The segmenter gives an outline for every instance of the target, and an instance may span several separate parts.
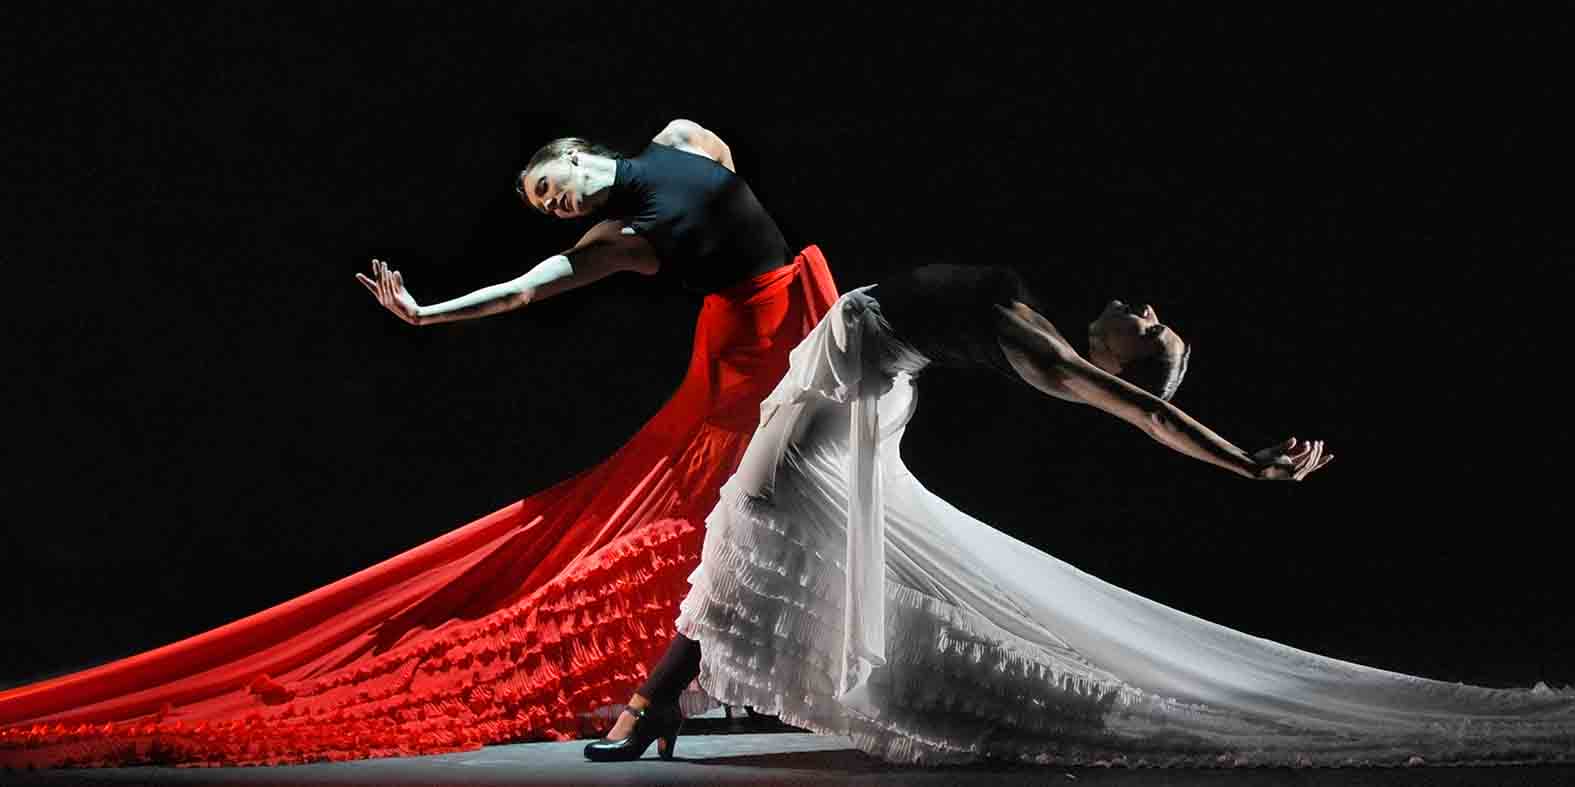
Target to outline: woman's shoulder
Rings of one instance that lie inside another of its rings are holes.
[[[653,137],[652,142],[661,145],[703,155],[704,143],[708,137],[716,136],[697,123],[688,119],[678,118],[671,121]]]
[[[719,136],[697,123],[687,119],[679,118],[671,121],[652,139],[652,144],[708,159],[717,163],[731,171],[733,166],[729,149]]]

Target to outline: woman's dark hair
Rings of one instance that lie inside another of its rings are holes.
[[[1186,373],[1190,360],[1191,344],[1185,346],[1178,357],[1164,352],[1156,353],[1124,367],[1119,375],[1124,379],[1165,401],[1169,401],[1178,389]]]
[[[582,152],[613,159],[623,158],[623,154],[605,146],[579,137],[563,137],[551,141],[537,150],[516,177],[516,190],[522,200],[526,199],[526,187],[525,180],[526,174],[539,165],[566,155]]]

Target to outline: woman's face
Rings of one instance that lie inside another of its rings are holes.
[[[524,185],[524,197],[531,207],[555,218],[573,218],[589,215],[606,195],[592,194],[590,182],[591,170],[581,164],[582,153],[574,153],[557,158],[540,165],[526,173]]]
[[[1179,357],[1185,348],[1185,343],[1179,335],[1161,322],[1152,306],[1145,304],[1129,305],[1121,300],[1111,300],[1097,319],[1089,325],[1089,360],[1104,371],[1117,375],[1130,364],[1159,353],[1171,353]]]

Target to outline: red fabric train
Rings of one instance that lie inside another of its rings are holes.
[[[669,640],[688,575],[698,563],[705,519],[754,431],[761,402],[787,370],[789,353],[838,296],[823,255],[811,245],[790,264],[705,298],[686,377],[672,398],[631,440],[605,462],[432,541],[310,593],[197,636],[92,669],[0,693],[0,766],[41,767],[174,763],[191,765],[274,764],[444,752],[521,739],[563,739],[581,734],[586,713],[628,697]]]

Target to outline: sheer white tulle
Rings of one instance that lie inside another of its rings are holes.
[[[702,642],[701,684],[722,702],[751,706],[817,732],[850,734],[859,748],[891,761],[937,763],[996,757],[1063,763],[1109,761],[1153,765],[1321,765],[1488,761],[1569,761],[1575,753],[1575,693],[1568,689],[1500,690],[1440,682],[1329,659],[1216,625],[1117,588],[979,522],[928,491],[904,468],[897,446],[916,403],[913,376],[927,361],[891,335],[879,312],[878,288],[848,292],[792,355],[790,372],[763,406],[761,426],[708,522],[704,551],[678,622],[680,632]]]

